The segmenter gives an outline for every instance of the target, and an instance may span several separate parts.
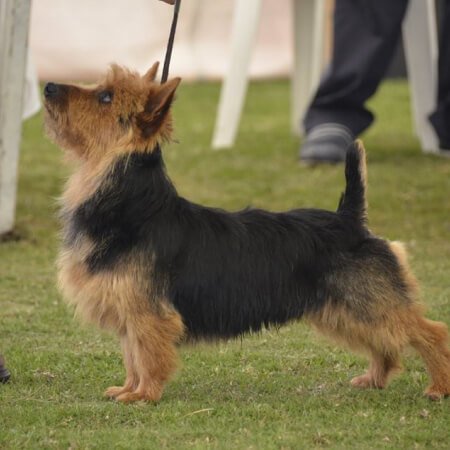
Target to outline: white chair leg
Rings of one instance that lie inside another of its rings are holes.
[[[213,149],[221,149],[231,147],[234,143],[247,89],[248,81],[248,69],[252,50],[259,22],[261,7],[261,0],[236,0],[232,30],[231,60],[228,72],[222,86],[212,145]]]
[[[22,104],[25,76],[29,20],[31,0],[1,0],[0,5],[0,141],[0,234],[11,231],[14,223],[17,185],[17,176],[22,115]]]
[[[420,140],[423,152],[438,152],[438,140],[435,132],[428,120],[428,115],[436,108],[437,90],[437,70],[438,50],[436,16],[434,0],[410,0],[407,15],[403,24],[403,37],[407,69],[412,101],[413,114],[416,132]]]
[[[22,119],[25,120],[31,117],[39,111],[41,107],[39,84],[36,67],[32,57],[30,48],[28,48],[26,68],[26,73],[24,89],[23,100],[23,104]]]
[[[318,86],[323,66],[325,11],[325,0],[293,0],[294,40],[294,52],[291,91],[291,127],[294,134],[300,134],[302,128],[301,121],[305,113],[310,101]]]

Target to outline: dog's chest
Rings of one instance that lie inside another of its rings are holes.
[[[95,242],[88,236],[80,231],[73,231],[75,225],[65,222],[64,238],[58,260],[58,276],[60,289],[66,301],[75,307],[75,312],[85,321],[94,323],[104,328],[120,330],[126,327],[127,318],[150,308],[149,296],[151,298],[149,283],[144,283],[139,264],[133,258],[123,257],[115,259],[113,263],[101,269],[92,266],[93,257],[97,254],[102,252],[102,243]]]
[[[120,290],[114,286],[120,286],[120,276],[113,273],[92,274],[89,270],[86,258],[92,250],[92,243],[86,238],[79,239],[72,246],[62,246],[58,260],[58,277],[59,287],[65,300],[75,308],[75,313],[85,321],[94,323],[104,328],[120,328],[123,324],[123,306],[118,294]]]

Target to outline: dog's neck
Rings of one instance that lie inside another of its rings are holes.
[[[172,200],[178,197],[175,187],[168,176],[160,147],[158,145],[153,151],[149,152],[136,151],[121,157],[114,163],[111,170],[105,180],[109,186],[114,195],[123,196],[138,204],[142,201],[141,207],[152,213],[159,209]]]
[[[134,189],[146,190],[153,189],[155,193],[165,189],[167,194],[176,193],[175,189],[166,174],[165,166],[160,147],[156,146],[151,152],[138,150],[120,154],[113,158],[109,157],[100,163],[93,164],[89,161],[81,162],[68,181],[61,199],[63,210],[73,211],[96,194],[100,190],[104,190],[106,184],[113,186],[120,191],[131,185]],[[136,174],[143,175],[138,177],[139,187],[135,178]]]
[[[78,201],[73,204],[66,204],[64,196],[61,217],[65,227],[64,238],[65,243],[71,245],[80,233],[91,235],[99,239],[106,239],[109,234],[118,232],[133,233],[146,223],[155,219],[160,215],[169,213],[176,210],[176,205],[179,198],[174,186],[168,177],[160,149],[156,148],[153,152],[145,152],[135,151],[119,157],[111,164],[101,177],[93,191],[85,198],[79,197]],[[77,186],[82,192],[85,186],[73,178],[69,187],[73,192]]]

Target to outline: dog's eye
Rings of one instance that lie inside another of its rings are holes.
[[[108,104],[112,102],[113,97],[113,93],[110,91],[103,91],[98,94],[99,103]]]

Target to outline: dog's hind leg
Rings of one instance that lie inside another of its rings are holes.
[[[365,338],[361,340],[361,333],[358,340],[362,342],[361,346],[371,349],[372,359],[370,367],[367,373],[352,380],[352,385],[359,387],[374,387],[381,388],[385,386],[390,376],[400,369],[399,358],[402,349],[409,344],[416,349],[424,360],[431,379],[431,383],[424,393],[431,399],[438,399],[450,395],[450,350],[448,346],[448,334],[447,327],[444,323],[428,320],[423,315],[421,309],[416,303],[407,307],[392,311],[390,316],[382,326],[378,327]],[[355,332],[354,337],[359,335]]]
[[[431,383],[424,393],[431,399],[436,400],[450,395],[450,350],[448,345],[449,337],[447,327],[444,323],[432,321],[418,315],[412,328],[410,334],[410,343],[418,352],[424,360],[431,379]]]
[[[368,371],[364,374],[356,377],[351,380],[351,384],[356,387],[363,388],[377,388],[381,389],[386,386],[393,375],[401,371],[402,367],[401,366],[399,353],[395,352],[394,354],[384,354],[375,350],[371,350],[371,359]]]
[[[390,248],[396,256],[401,267],[403,276],[405,283],[409,288],[409,294],[412,301],[412,305],[404,316],[404,321],[408,335],[408,343],[417,350],[424,360],[429,374],[431,378],[431,383],[424,393],[431,399],[438,399],[450,395],[450,354],[448,329],[444,323],[432,321],[425,318],[422,309],[415,301],[417,297],[417,291],[416,282],[408,266],[407,255],[405,248],[400,242],[390,242]]]
[[[310,316],[310,320],[320,332],[347,347],[357,352],[369,356],[370,363],[367,371],[363,374],[352,379],[351,384],[356,387],[363,388],[382,388],[386,387],[391,378],[402,370],[400,356],[403,349],[408,344],[408,335],[406,331],[406,325],[402,318],[401,308],[392,309],[388,314],[372,320],[362,320],[359,314],[355,314],[355,310],[348,309],[344,306],[338,306],[330,303],[320,311]],[[370,317],[376,315],[372,313]]]
[[[126,391],[117,396],[116,400],[127,403],[140,400],[156,402],[160,399],[165,383],[176,369],[177,356],[176,351],[176,345],[180,340],[183,334],[183,325],[180,317],[177,313],[173,312],[164,317],[148,313],[137,318],[133,318],[127,326],[127,334],[131,348],[133,367],[138,379],[138,385],[131,391]]]

